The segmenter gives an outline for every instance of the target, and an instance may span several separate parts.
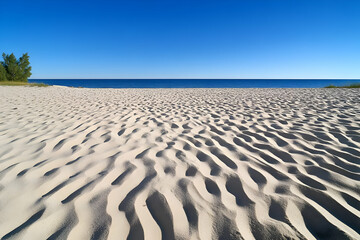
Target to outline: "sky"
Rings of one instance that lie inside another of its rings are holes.
[[[29,52],[32,69],[32,79],[63,78],[260,78],[360,78],[360,0],[354,0],[201,0],[138,0],[116,1],[40,0],[12,1],[0,0],[0,52],[13,53],[18,57],[25,52]]]

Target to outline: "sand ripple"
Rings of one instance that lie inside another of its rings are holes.
[[[23,87],[0,87],[0,238],[5,239],[239,239],[360,239],[360,91],[347,89],[81,89],[62,87],[34,88]]]

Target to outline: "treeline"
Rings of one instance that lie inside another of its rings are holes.
[[[26,53],[21,56],[18,60],[12,52],[9,56],[9,54],[2,53],[3,61],[0,61],[0,81],[6,81],[23,82],[27,82],[29,77],[31,76],[31,68],[29,60],[29,55]]]

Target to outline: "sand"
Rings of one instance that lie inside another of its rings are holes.
[[[0,87],[0,238],[5,239],[238,239],[360,239],[360,90],[342,89],[84,89],[53,86],[48,88],[26,87]]]

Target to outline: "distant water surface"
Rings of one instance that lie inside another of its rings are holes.
[[[347,85],[349,84],[360,83],[360,80],[345,80],[321,79],[323,80],[315,79],[313,80],[309,79],[303,80],[295,79],[30,79],[29,82],[36,83],[43,83],[53,85],[58,85],[75,87],[94,88],[321,88],[332,84],[338,86]]]

